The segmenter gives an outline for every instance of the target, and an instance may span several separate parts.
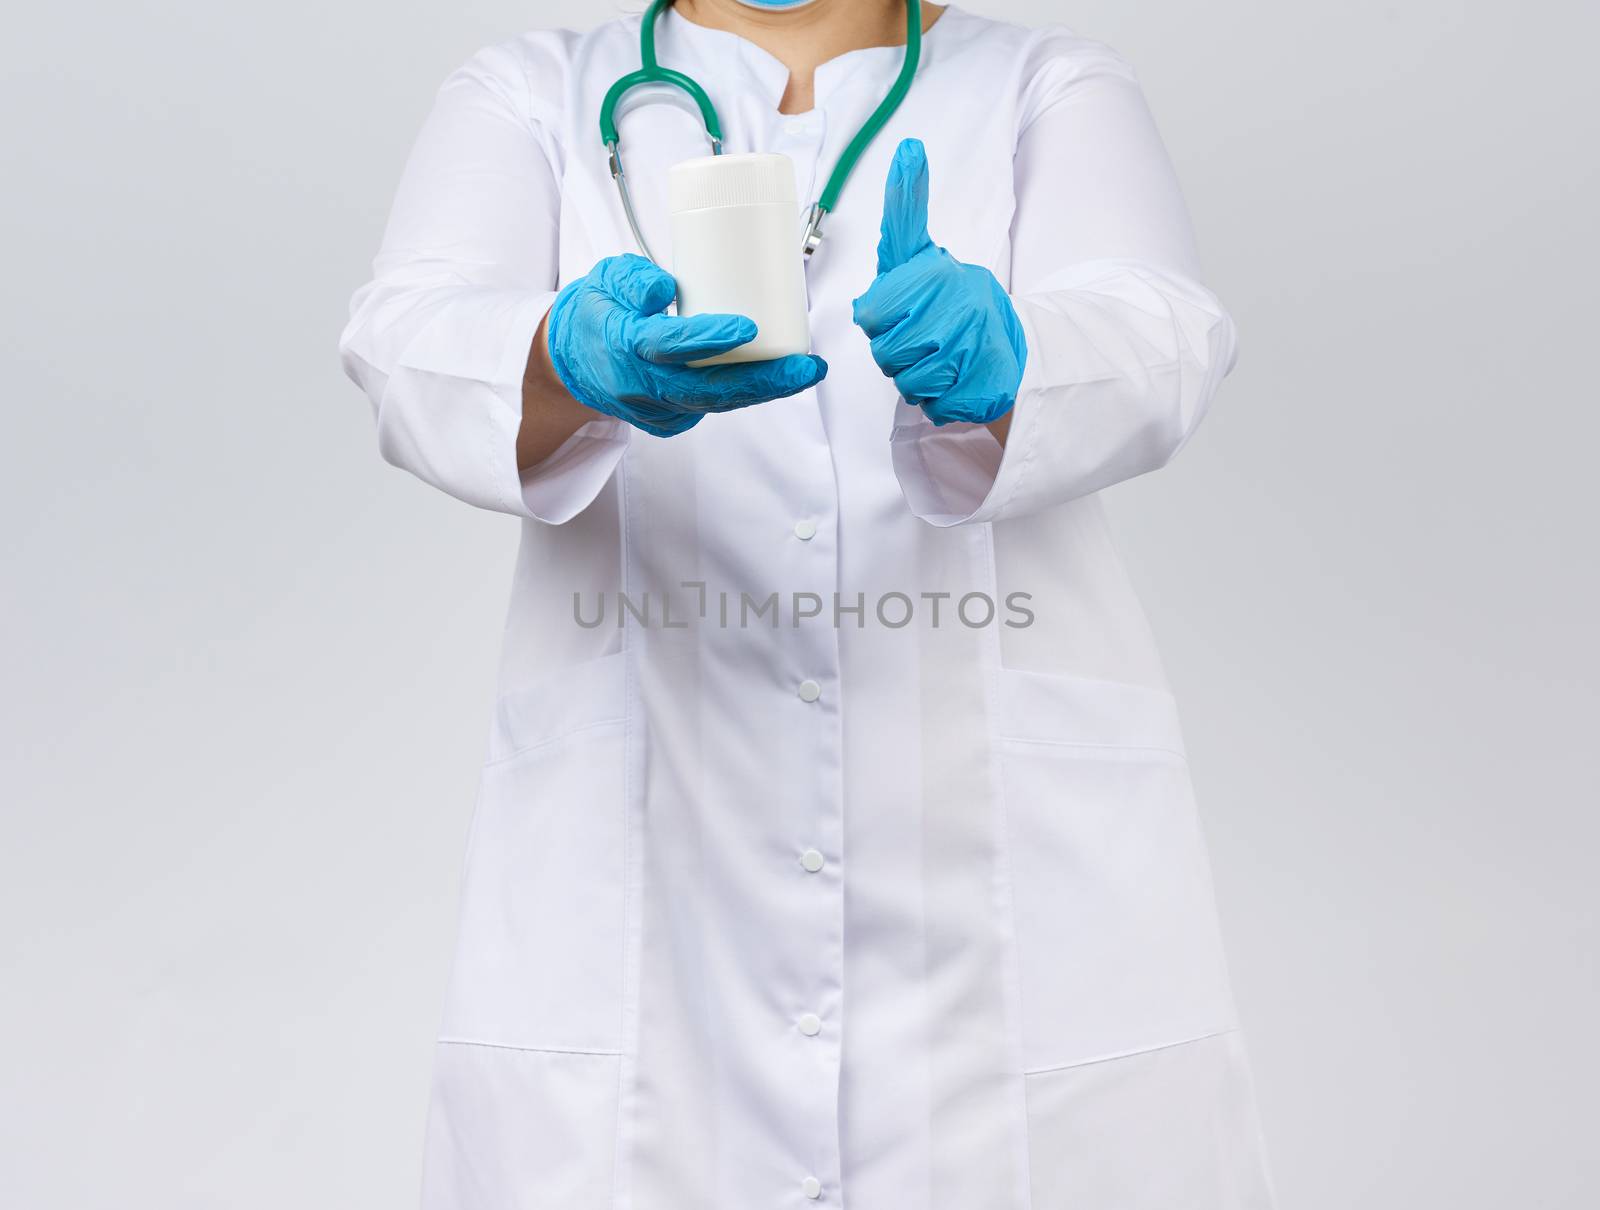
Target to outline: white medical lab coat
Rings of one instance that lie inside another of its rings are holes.
[[[708,419],[668,440],[599,418],[522,476],[513,451],[529,344],[557,289],[607,256],[634,250],[597,132],[601,96],[638,62],[638,16],[583,33],[537,32],[481,52],[443,85],[406,170],[372,281],[358,292],[341,346],[347,370],[373,400],[382,456],[464,501],[523,519],[497,706],[468,845],[457,950],[439,1042],[423,1173],[426,1210],[1069,1210],[1258,1210],[1271,1202],[1179,726],[1146,623],[1109,537],[1097,491],[1165,464],[1190,437],[1234,357],[1234,326],[1199,277],[1183,201],[1132,72],[1113,51],[1059,29],[1025,30],[950,8],[929,31],[910,95],[858,164],[807,274],[814,348],[832,367],[816,390]],[[935,427],[876,369],[850,306],[872,281],[887,162],[905,136],[923,139],[931,166],[930,232],[959,259],[989,267],[1010,292],[1028,340],[1027,371],[1005,448],[982,426]],[[728,150],[782,152],[794,160],[803,208],[897,73],[901,48],[863,48],[820,66],[812,112],[780,115],[786,69],[752,44],[668,13],[659,24],[660,61],[699,79],[717,105]],[[648,240],[666,250],[665,169],[707,150],[697,113],[674,93],[631,94],[621,120],[627,166]]]

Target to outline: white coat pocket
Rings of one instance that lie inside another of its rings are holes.
[[[1002,779],[1018,958],[1023,1062],[1033,1072],[1130,1054],[1213,1035],[1233,1028],[1234,1016],[1217,925],[1208,863],[1190,785],[1173,698],[1161,691],[1117,683],[1004,669],[996,673],[996,743]]]
[[[440,1038],[538,1050],[617,1053],[620,1039],[624,864],[624,653],[612,654],[563,670],[542,682],[504,694],[498,701],[489,760],[483,771],[464,867],[459,936]]]

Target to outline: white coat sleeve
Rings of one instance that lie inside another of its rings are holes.
[[[627,439],[622,423],[605,417],[586,424],[537,467],[519,475],[515,445],[520,424],[522,383],[535,331],[554,300],[557,277],[560,155],[549,105],[534,94],[524,51],[506,45],[481,52],[443,83],[406,166],[370,283],[357,290],[339,347],[346,373],[365,390],[375,410],[380,453],[387,461],[473,505],[552,523],[565,522],[591,502],[612,474]],[[549,72],[559,81],[559,64],[552,61]]]
[[[933,425],[919,408],[900,403],[891,440],[896,474],[912,511],[933,525],[946,526],[1023,516],[1164,466],[1189,439],[1235,358],[1235,328],[1216,298],[1200,284],[1191,229],[1179,186],[1139,86],[1126,62],[1107,47],[1056,31],[1038,37],[1020,103],[1009,293],[1026,335],[1028,359],[1004,449],[983,425]]]

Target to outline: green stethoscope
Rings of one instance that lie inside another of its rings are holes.
[[[681,89],[696,103],[703,119],[713,155],[722,155],[722,136],[716,110],[703,88],[689,75],[658,65],[655,48],[655,22],[673,0],[654,0],[642,20],[640,39],[641,68],[620,78],[609,88],[601,104],[599,120],[602,139],[609,153],[610,172],[616,184],[630,229],[642,252],[654,261],[635,214],[623,167],[615,110],[624,93],[645,84],[667,84]],[[919,62],[922,36],[920,2],[907,0],[907,41],[903,64],[894,84],[839,157],[818,200],[811,206],[802,242],[802,254],[809,259],[822,242],[822,218],[834,209],[838,198],[859,157],[902,102],[911,85]]]

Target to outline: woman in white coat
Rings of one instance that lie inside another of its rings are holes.
[[[347,369],[373,401],[383,457],[461,499],[523,520],[497,703],[466,862],[458,948],[439,1043],[423,1180],[428,1210],[728,1210],[825,1204],[882,1210],[1258,1210],[1271,1200],[1174,705],[1095,493],[1167,462],[1189,438],[1234,358],[1234,326],[1202,284],[1180,193],[1132,72],[1112,50],[1059,29],[1026,30],[924,3],[921,64],[909,94],[860,161],[806,270],[814,356],[698,370],[684,363],[750,338],[744,320],[668,315],[673,280],[637,253],[596,132],[602,96],[639,62],[639,17],[580,33],[536,32],[481,52],[445,83],[409,162],[371,283],[359,290],[341,346]],[[789,155],[806,202],[898,74],[908,36],[899,0],[677,0],[655,28],[659,62],[697,78],[716,105],[726,149]],[[665,170],[706,150],[694,107],[631,96],[620,121],[642,235],[666,247]]]

